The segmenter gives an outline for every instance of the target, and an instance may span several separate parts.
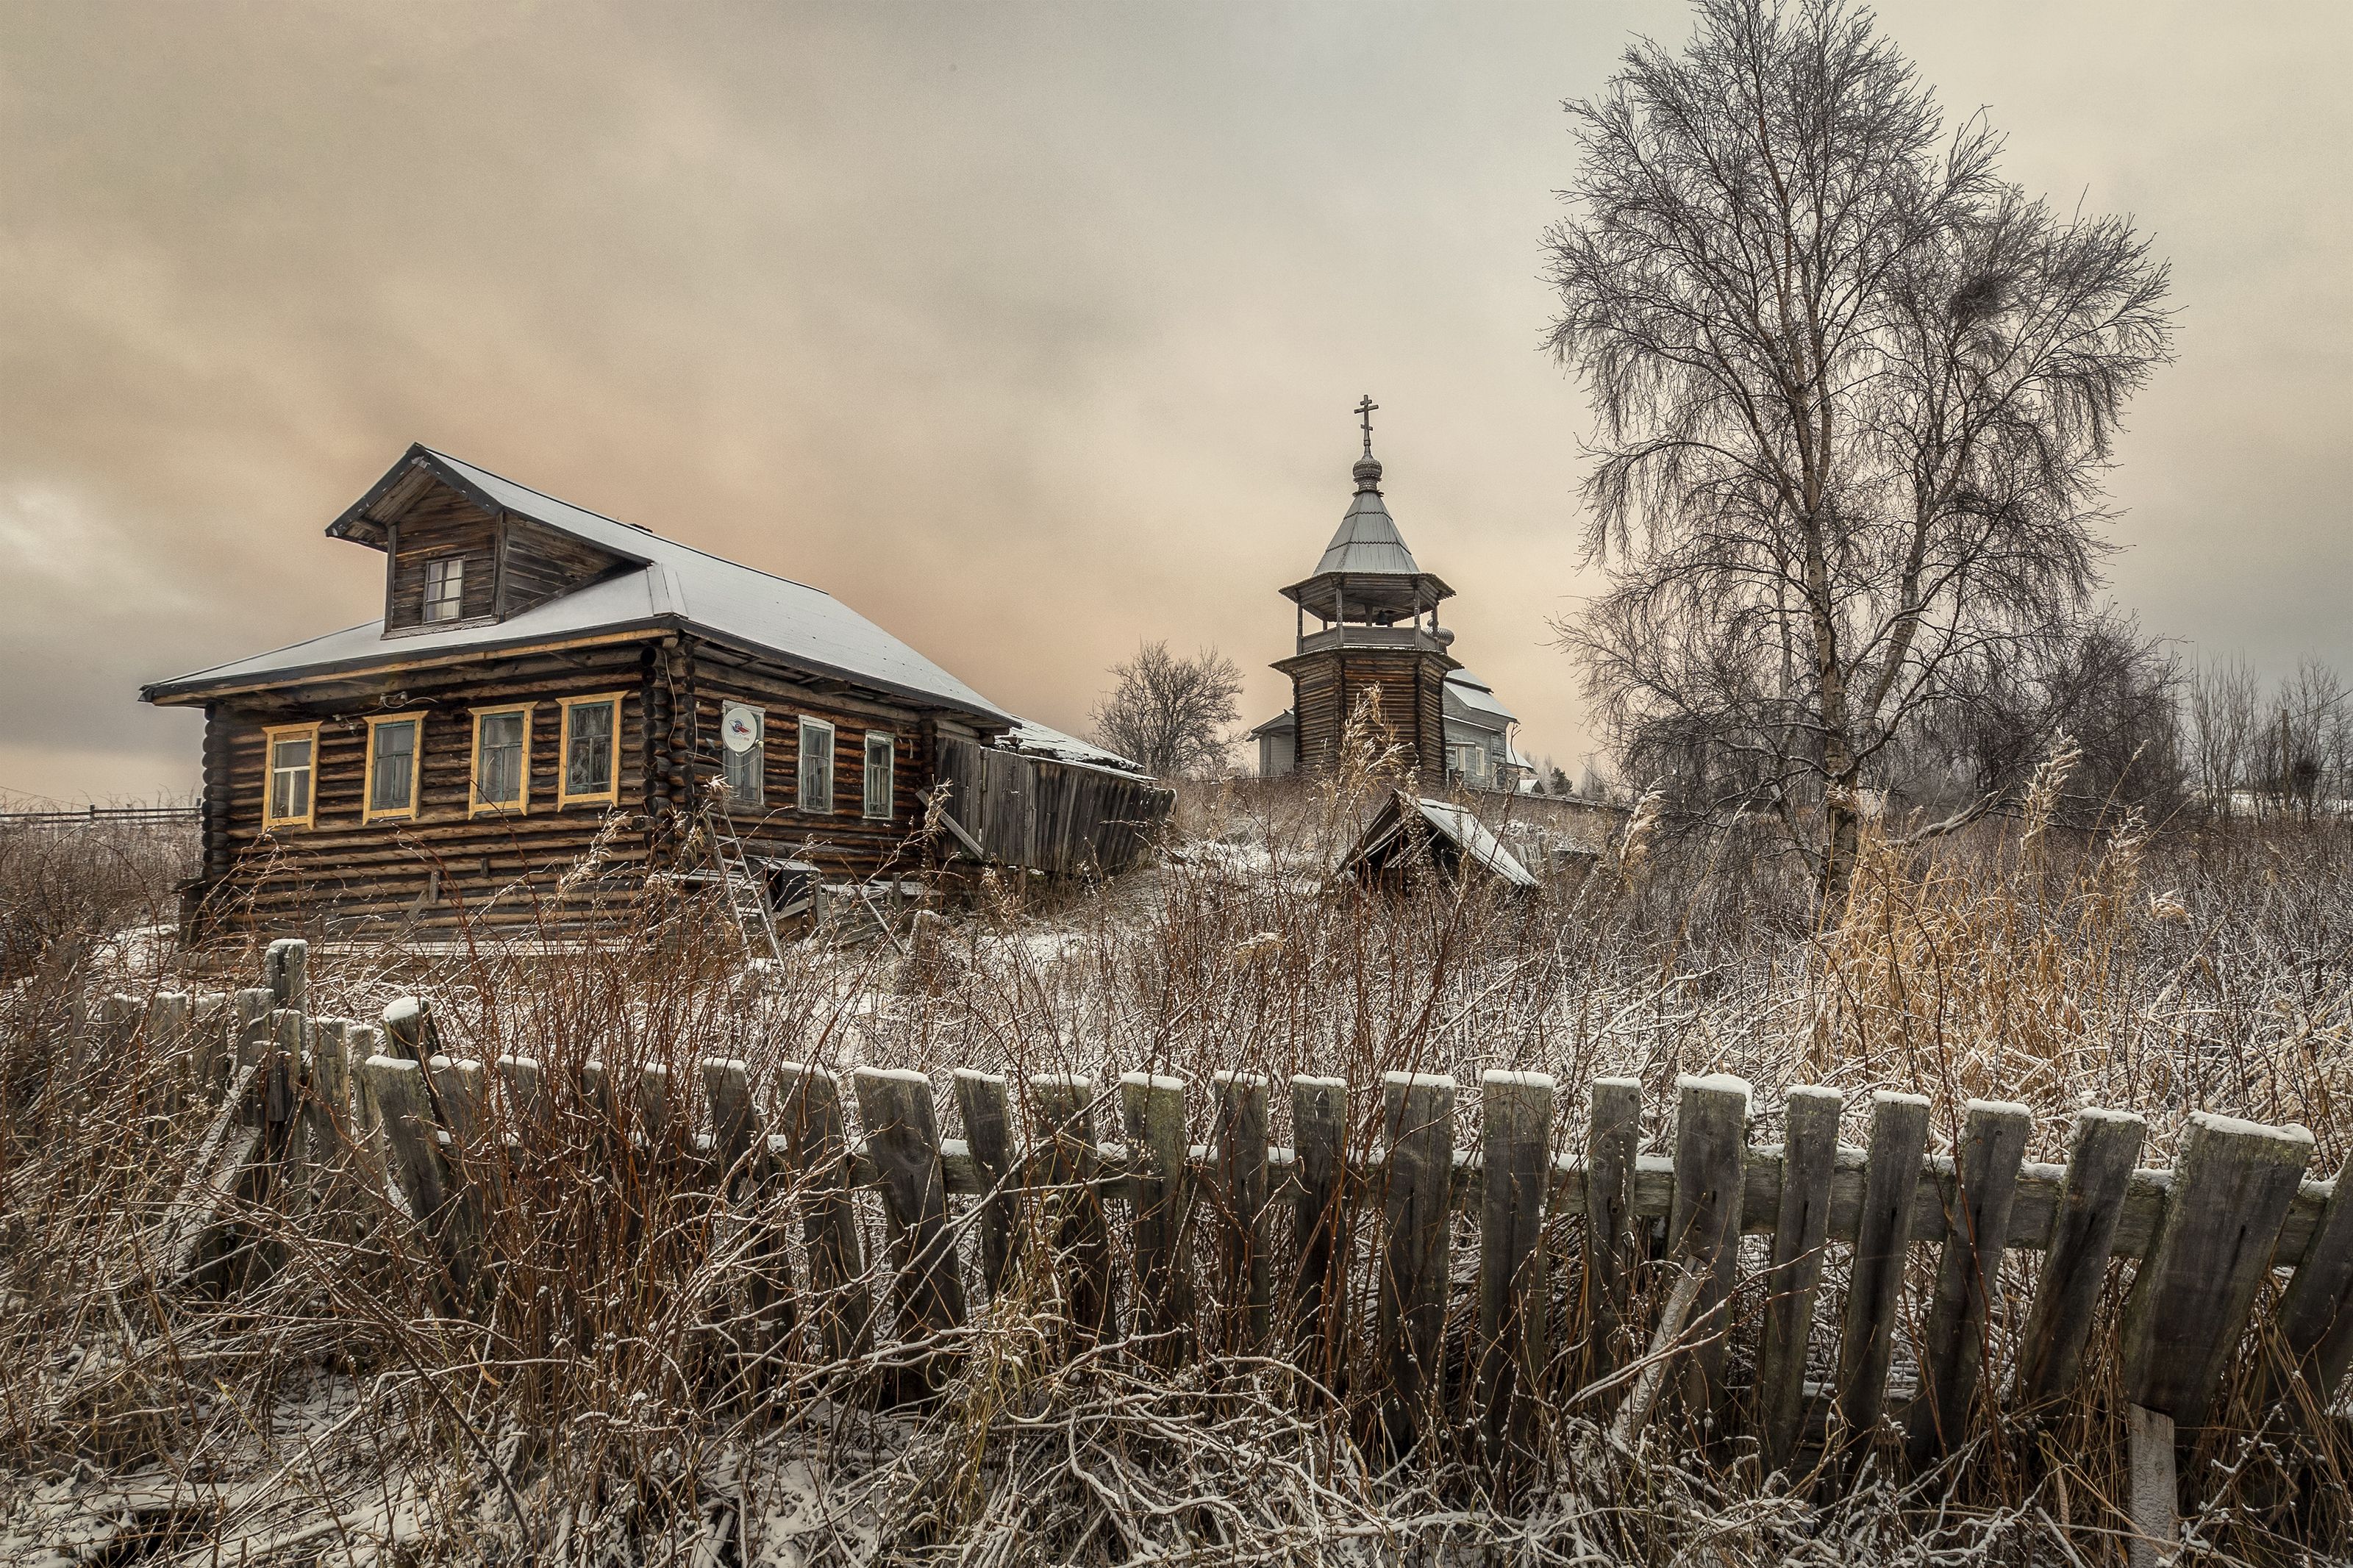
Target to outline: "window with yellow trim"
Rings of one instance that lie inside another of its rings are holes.
[[[266,772],[263,824],[265,831],[286,827],[311,827],[314,820],[314,787],[320,726],[316,722],[296,726],[271,727],[264,731]]]
[[[369,717],[363,821],[413,818],[417,811],[423,713]]]
[[[617,804],[617,769],[620,694],[592,696],[564,700],[559,775],[559,805]]]
[[[503,811],[524,813],[528,808],[532,705],[523,705],[474,710],[473,752],[470,767],[470,814]]]

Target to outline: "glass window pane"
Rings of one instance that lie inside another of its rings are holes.
[[[869,819],[888,820],[893,816],[893,777],[894,739],[887,733],[870,731],[865,738],[864,814]]]
[[[577,705],[569,710],[569,753],[565,761],[565,793],[572,795],[598,795],[612,790],[612,752],[614,705],[610,702]]]
[[[834,733],[831,726],[817,721],[803,720],[799,731],[798,802],[801,810],[814,812],[830,812],[833,807],[833,786]]]
[[[520,713],[483,715],[480,720],[477,787],[478,804],[504,805],[519,804],[522,795],[522,763],[526,715]]]
[[[414,776],[417,724],[413,721],[378,724],[374,729],[374,766],[370,783],[369,808],[371,812],[401,812],[410,808]]]
[[[764,742],[755,742],[747,749],[741,752],[722,746],[723,775],[729,805],[733,806],[759,805],[763,800]]]

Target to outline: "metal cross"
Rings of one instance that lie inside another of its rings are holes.
[[[1370,457],[1370,436],[1371,432],[1370,415],[1380,406],[1373,403],[1367,393],[1354,411],[1360,414],[1364,437],[1364,452],[1366,457]]]

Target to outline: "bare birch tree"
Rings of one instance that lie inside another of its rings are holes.
[[[1694,805],[1774,811],[1831,888],[1842,882],[1877,756],[1912,721],[1957,690],[1953,676],[2026,643],[2066,635],[2098,579],[2102,476],[2126,402],[2169,352],[2166,269],[2126,219],[2061,216],[1998,177],[1999,138],[1978,119],[1947,134],[1932,95],[1868,15],[1836,0],[1700,0],[1696,35],[1680,53],[1639,43],[1599,96],[1568,104],[1582,156],[1567,218],[1548,231],[1549,274],[1561,300],[1549,346],[1583,381],[1598,414],[1588,551],[1608,571],[1608,590],[1557,629],[1631,773],[1642,777],[1673,758]]]
[[[1221,772],[1230,742],[1228,730],[1239,718],[1242,676],[1233,661],[1211,647],[1188,659],[1172,654],[1165,641],[1141,645],[1135,657],[1113,668],[1115,688],[1092,710],[1097,742],[1133,760],[1158,777],[1179,779]]]
[[[2242,657],[2201,658],[2189,676],[2187,707],[2188,748],[2200,795],[2209,814],[2219,817],[2235,815],[2239,792],[2252,784],[2250,773],[2259,752],[2260,686],[2252,666]]]

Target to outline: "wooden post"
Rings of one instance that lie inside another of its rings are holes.
[[[271,994],[267,988],[241,988],[232,995],[235,1037],[232,1061],[234,1067],[256,1066],[267,1068],[268,1058],[267,1042],[270,1034],[269,1015],[275,1009]],[[260,1124],[262,1100],[257,1097],[249,1106],[257,1126]]]
[[[897,1268],[897,1301],[902,1339],[913,1341],[962,1325],[965,1302],[953,1233],[947,1226],[945,1186],[939,1149],[940,1140],[931,1085],[923,1074],[912,1070],[858,1068],[852,1075],[868,1150],[880,1176]]]
[[[1385,1230],[1377,1319],[1378,1363],[1383,1376],[1382,1418],[1391,1444],[1401,1449],[1416,1441],[1427,1426],[1435,1425],[1444,1403],[1444,1369],[1440,1355],[1447,1300],[1450,1246],[1449,1226],[1456,1087],[1449,1077],[1393,1071],[1383,1076],[1383,1118],[1386,1157],[1382,1167],[1381,1201]]]
[[[1525,1447],[1538,1394],[1537,1381],[1546,1363],[1547,1270],[1543,1240],[1544,1202],[1549,1186],[1555,1079],[1541,1074],[1488,1070],[1482,1074],[1482,1196],[1473,1388],[1482,1438],[1492,1460]]]
[[[1641,1137],[1641,1089],[1637,1079],[1602,1078],[1593,1083],[1588,1129],[1584,1239],[1586,1255],[1585,1281],[1589,1375],[1603,1375],[1623,1361],[1624,1304],[1632,1287],[1635,1258],[1634,1184]]]
[[[304,1103],[306,1154],[316,1176],[322,1180],[340,1161],[350,1141],[351,1093],[348,1049],[349,1021],[332,1018],[317,1020],[311,1027],[312,1066]]]
[[[174,1113],[187,1097],[189,1037],[192,1011],[191,998],[184,992],[158,992],[146,1004],[143,1029],[151,1056],[164,1068],[158,1077],[163,1091],[157,1110],[166,1116]]]
[[[308,1025],[307,1016],[293,1008],[278,1008],[269,1014],[267,1039],[264,1043],[263,1121],[274,1160],[295,1152],[301,1104],[301,1076]]]
[[[2174,1560],[2179,1549],[2175,1424],[2168,1415],[2136,1404],[2126,1405],[2129,1485],[2129,1508],[2133,1534],[2127,1544],[2127,1568],[2161,1568]]]
[[[2283,1296],[2277,1317],[2283,1364],[2273,1372],[2271,1387],[2281,1387],[2280,1370],[2301,1385],[2301,1396],[2310,1406],[2306,1423],[2316,1425],[2319,1415],[2327,1410],[2353,1357],[2353,1157],[2349,1157],[2337,1176],[2304,1257]]]
[[[751,1095],[747,1065],[740,1059],[706,1058],[700,1064],[711,1123],[711,1163],[718,1193],[723,1200],[734,1191],[756,1184],[749,1157],[754,1150],[758,1130]]]
[[[1230,1352],[1256,1355],[1268,1349],[1271,1310],[1271,1249],[1267,1234],[1269,1079],[1259,1074],[1221,1070],[1214,1076],[1212,1156],[1217,1175],[1225,1348]]]
[[[230,996],[224,992],[208,992],[196,996],[194,1009],[189,1070],[199,1099],[216,1100],[233,1072],[236,1060],[233,1036],[235,1018]]]
[[[388,1054],[406,1057],[422,1064],[439,1052],[438,1037],[429,1000],[415,996],[397,997],[386,1006],[381,1019]]]
[[[456,1231],[461,1209],[435,1132],[438,1131],[424,1090],[424,1068],[411,1058],[377,1055],[362,1063],[361,1078],[377,1110],[377,1121],[384,1131],[392,1178],[417,1220],[436,1245],[459,1300],[470,1297],[472,1256]]]
[[[1956,1191],[1946,1206],[1947,1230],[1920,1354],[1921,1387],[1910,1413],[1908,1447],[1911,1462],[1917,1468],[1951,1450],[1965,1434],[1978,1385],[1989,1322],[2000,1300],[2000,1275],[2023,1153],[2031,1131],[2031,1114],[2022,1104],[1971,1100],[1965,1106],[1962,1139],[1955,1159]]]
[[[674,1153],[677,1136],[684,1131],[683,1118],[674,1116],[674,1109],[670,1069],[664,1064],[649,1062],[640,1068],[636,1110],[639,1134],[649,1158],[659,1160]]]
[[[1114,1300],[1110,1244],[1100,1194],[1093,1187],[1098,1161],[1092,1121],[1093,1080],[1078,1074],[1040,1074],[1030,1078],[1033,1139],[1047,1158],[1054,1256],[1067,1279],[1071,1325],[1082,1344],[1118,1337],[1119,1321]]]
[[[2194,1112],[2155,1239],[2136,1277],[2121,1317],[2119,1358],[2122,1396],[2169,1417],[2177,1426],[2198,1427],[2239,1339],[2313,1146],[2312,1135],[2300,1126],[2278,1128]]]
[[[374,1101],[361,1089],[355,1075],[355,1065],[381,1053],[382,1033],[375,1026],[353,1022],[346,1025],[344,1034],[344,1058],[347,1065],[346,1102],[353,1126],[358,1133],[373,1135],[376,1127],[374,1113]]]
[[[454,1158],[461,1161],[474,1150],[481,1130],[483,1070],[480,1060],[436,1055],[427,1063],[443,1125],[450,1135]]]
[[[1745,1190],[1746,1129],[1751,1092],[1746,1081],[1727,1074],[1686,1075],[1679,1079],[1674,1200],[1669,1228],[1671,1254],[1704,1271],[1705,1282],[1694,1302],[1687,1331],[1703,1333],[1691,1356],[1701,1408],[1712,1412],[1722,1408],[1730,1334],[1729,1304],[1736,1276]]]
[[[786,1062],[779,1066],[779,1119],[805,1196],[803,1205],[805,1246],[807,1254],[814,1311],[828,1357],[837,1362],[863,1354],[871,1342],[871,1304],[864,1279],[863,1247],[850,1191],[850,1172],[838,1090],[831,1078],[812,1065]]]
[[[1757,1374],[1760,1436],[1767,1472],[1788,1468],[1805,1428],[1804,1375],[1829,1230],[1832,1184],[1843,1099],[1834,1089],[1807,1086],[1789,1089],[1785,1103],[1787,1127],[1780,1158],[1781,1184],[1765,1292],[1764,1321]]]
[[[1012,1142],[1005,1081],[1002,1076],[957,1068],[952,1079],[967,1148],[987,1192],[980,1206],[982,1280],[992,1300],[1005,1290],[1019,1233],[1019,1196],[1013,1189],[1020,1184]]]
[[[1297,1361],[1327,1387],[1336,1386],[1335,1352],[1345,1312],[1349,1204],[1346,1188],[1347,1084],[1344,1079],[1294,1076],[1292,1080],[1293,1142],[1293,1232],[1296,1247],[1293,1321]]]
[[[1838,1407],[1850,1441],[1869,1440],[1876,1433],[1884,1405],[1894,1330],[1912,1226],[1912,1211],[1925,1153],[1930,1103],[1925,1096],[1882,1090],[1873,1094],[1873,1121],[1851,1281],[1843,1321],[1838,1381]]]
[[[497,1057],[493,1065],[501,1090],[507,1121],[519,1140],[527,1130],[536,1127],[543,1113],[543,1077],[540,1062],[536,1058],[509,1054]]]
[[[274,1006],[307,1010],[309,1004],[309,943],[302,939],[288,938],[271,942],[265,951],[263,960],[263,984],[271,994]]]
[[[1186,1119],[1186,1084],[1183,1079],[1138,1072],[1123,1075],[1119,1081],[1123,1131],[1136,1156],[1134,1212],[1134,1331],[1157,1337],[1153,1358],[1166,1365],[1177,1362],[1186,1348],[1181,1337],[1192,1320],[1188,1270],[1183,1253],[1190,1198],[1189,1146]]]
[[[2147,1128],[2140,1116],[2090,1108],[2078,1112],[2073,1129],[2065,1176],[2033,1300],[2022,1333],[2015,1385],[2019,1403],[2029,1409],[2061,1398],[2074,1390],[2133,1170]]]

